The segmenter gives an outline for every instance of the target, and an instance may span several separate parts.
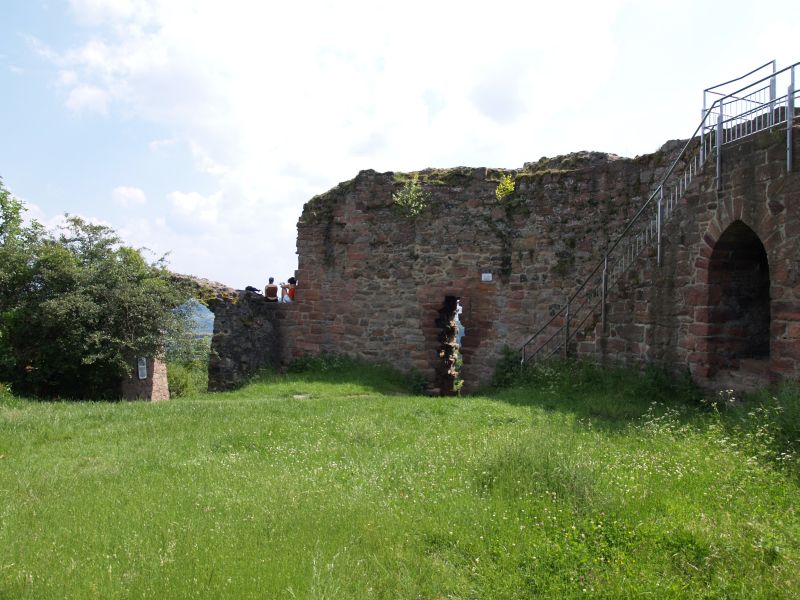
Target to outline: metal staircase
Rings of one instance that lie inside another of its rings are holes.
[[[794,106],[800,104],[795,86],[795,72],[800,62],[778,71],[774,60],[738,78],[705,89],[701,121],[663,176],[660,183],[627,224],[586,278],[565,302],[520,348],[521,363],[535,363],[556,356],[568,357],[571,344],[579,332],[595,329],[597,322],[601,323],[601,333],[606,331],[608,293],[648,249],[654,255],[658,266],[662,264],[662,235],[664,223],[672,217],[697,174],[709,167],[709,162],[714,156],[717,189],[721,185],[722,177],[721,155],[723,146],[765,130],[785,124],[787,133],[787,171],[792,169],[792,125],[799,115]],[[785,96],[777,97],[777,89],[787,89]],[[731,92],[724,91],[741,85],[748,80],[747,84]],[[763,76],[764,71],[771,68],[771,74]]]

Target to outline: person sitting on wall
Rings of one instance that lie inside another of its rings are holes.
[[[268,282],[265,288],[265,298],[267,302],[278,302],[278,285],[274,284],[274,277],[269,277]]]
[[[294,301],[296,288],[296,280],[294,277],[290,277],[287,284],[281,283],[281,297],[280,302],[285,303],[290,303]]]

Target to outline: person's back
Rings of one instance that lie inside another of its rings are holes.
[[[278,302],[278,286],[274,282],[274,277],[269,277],[268,283],[265,289],[265,295],[266,301],[271,302]]]

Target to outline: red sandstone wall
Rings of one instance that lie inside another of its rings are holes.
[[[290,318],[291,333],[285,337],[289,355],[325,351],[392,363],[402,369],[418,368],[433,381],[438,346],[435,319],[446,295],[461,296],[464,311],[464,375],[467,391],[488,382],[504,344],[515,350],[559,307],[658,182],[670,157],[663,152],[633,160],[586,153],[526,165],[517,175],[517,192],[502,203],[493,195],[502,171],[465,168],[421,171],[420,180],[429,196],[429,207],[416,221],[394,213],[391,195],[400,189],[403,176],[369,171],[308,202],[298,225],[299,299]],[[665,226],[663,267],[657,268],[653,252],[646,253],[609,295],[607,329],[591,328],[571,347],[578,355],[627,364],[657,363],[677,371],[689,370],[698,381],[713,378],[721,367],[735,367],[729,355],[740,351],[753,323],[730,320],[721,295],[735,293],[737,275],[715,275],[711,260],[720,237],[734,221],[742,221],[763,243],[769,266],[769,369],[773,376],[797,378],[800,373],[800,159],[791,173],[786,172],[785,129],[761,134],[724,148],[722,185],[718,191],[712,165],[695,180],[674,217]],[[800,132],[795,129],[795,157],[800,156]],[[492,273],[492,282],[481,282],[481,273]]]
[[[435,319],[447,295],[461,296],[466,334],[463,343],[465,389],[470,390],[489,381],[504,344],[517,349],[533,330],[556,310],[600,256],[609,239],[635,211],[662,174],[668,158],[666,151],[632,160],[587,152],[529,165],[517,173],[517,190],[512,197],[499,202],[494,193],[502,171],[460,168],[443,171],[429,170],[420,173],[420,180],[429,196],[428,208],[416,219],[400,216],[393,210],[392,195],[403,187],[393,173],[362,172],[354,179],[308,202],[298,225],[299,288],[290,334],[293,354],[328,351],[391,363],[403,370],[418,368],[433,382],[438,346]],[[481,273],[492,273],[492,282],[481,282]]]
[[[783,127],[771,133],[766,132],[723,148],[721,188],[717,189],[713,163],[693,184],[676,215],[665,227],[664,266],[658,269],[653,258],[641,259],[622,286],[610,292],[608,335],[584,343],[579,350],[585,356],[595,356],[596,349],[607,359],[617,362],[663,364],[675,370],[690,371],[696,380],[712,384],[721,369],[739,367],[739,361],[728,358],[753,342],[752,323],[732,319],[725,300],[744,284],[735,280],[742,273],[728,272],[723,280],[715,275],[712,259],[724,232],[737,221],[752,229],[763,244],[769,264],[770,323],[768,368],[773,378],[800,378],[800,161],[795,161],[793,172],[786,172],[786,131]],[[795,126],[795,158],[800,154],[799,131]]]

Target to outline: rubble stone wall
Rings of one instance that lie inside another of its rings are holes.
[[[517,171],[460,168],[422,171],[417,176],[427,196],[427,208],[416,218],[399,213],[392,198],[412,175],[367,171],[306,203],[298,228],[298,301],[293,318],[294,353],[336,352],[392,364],[403,370],[419,369],[433,385],[441,357],[441,328],[436,321],[448,295],[458,297],[463,307],[463,375],[467,392],[489,381],[504,345],[516,350],[565,300],[601,256],[607,244],[639,207],[660,179],[679,145],[673,142],[654,154],[634,159],[584,152],[529,164]],[[494,193],[501,177],[508,172],[515,176],[516,188],[512,195],[499,201]]]
[[[266,302],[262,295],[251,292],[238,291],[235,297],[214,298],[207,304],[215,316],[211,358],[209,366],[209,391],[227,390],[236,387],[263,368],[279,368],[283,362],[283,323],[292,307],[272,302]]]
[[[605,337],[599,335],[583,344],[579,351],[587,355],[601,354],[605,359],[631,363],[654,363],[689,372],[699,383],[713,381],[720,369],[737,369],[745,358],[753,356],[766,360],[771,378],[800,378],[800,161],[795,158],[793,169],[787,172],[786,127],[764,132],[723,148],[721,181],[718,189],[713,164],[696,180],[682,201],[678,214],[665,225],[664,262],[659,270],[652,258],[641,259],[623,284],[610,294],[608,331]],[[794,127],[794,157],[800,153],[799,129]],[[756,254],[765,252],[766,266]],[[769,297],[758,299],[765,291]]]
[[[205,304],[214,314],[214,324],[209,365],[209,391],[220,391],[232,389],[246,382],[252,375],[265,368],[280,369],[289,359],[290,341],[285,339],[294,306],[265,301],[264,296],[254,292],[233,289],[216,282],[184,275],[175,274],[176,278],[190,283],[198,300]]]

